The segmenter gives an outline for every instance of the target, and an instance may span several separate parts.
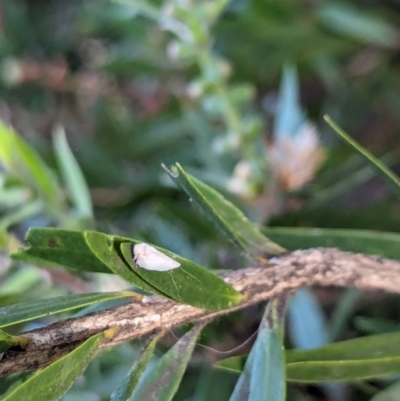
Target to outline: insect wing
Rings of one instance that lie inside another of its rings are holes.
[[[165,255],[154,248],[153,248],[150,253],[148,249],[143,255],[140,254],[136,256],[136,263],[138,266],[147,270],[166,271],[174,269],[180,266],[178,262]]]

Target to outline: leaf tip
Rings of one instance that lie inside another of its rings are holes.
[[[171,167],[171,169],[169,169],[163,162],[161,165],[162,167],[167,173],[169,175],[173,178],[177,178],[179,176],[179,172],[177,170],[178,165],[180,167],[179,163],[176,163],[176,165]]]

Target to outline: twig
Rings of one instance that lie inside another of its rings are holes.
[[[214,318],[285,293],[293,291],[301,287],[323,286],[354,287],[364,290],[379,290],[396,293],[400,293],[400,262],[381,257],[350,253],[331,248],[316,248],[318,249],[299,250],[280,257],[271,259],[267,265],[262,267],[252,267],[227,273],[223,278],[246,296],[246,300],[230,309],[216,312],[209,312],[157,296],[151,297],[144,297],[142,301],[137,300],[125,305],[83,316],[60,321],[43,328],[30,331],[24,334],[31,340],[26,350],[8,350],[0,362],[0,376],[12,373],[41,368],[64,355],[92,335],[113,326],[119,329],[118,334],[104,346],[111,346],[144,336],[152,332],[177,326],[190,322],[197,322]]]

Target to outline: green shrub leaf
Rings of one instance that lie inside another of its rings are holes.
[[[90,272],[111,273],[111,270],[94,255],[86,243],[82,232],[53,228],[33,228],[28,231],[26,240],[30,246],[25,249],[21,249],[11,254],[12,259],[15,260],[38,265],[50,266],[60,266],[79,271]]]
[[[151,271],[139,268],[134,264],[132,254],[132,247],[137,241],[122,237],[110,235],[88,230],[83,233],[72,231],[50,228],[32,229],[28,232],[27,239],[30,247],[18,251],[12,254],[12,259],[42,265],[56,265],[82,271],[115,273],[136,286],[148,292],[169,297],[178,301],[209,310],[219,310],[228,308],[241,301],[243,296],[223,280],[208,270],[190,261],[158,247],[159,251],[179,262],[181,267],[168,272]]]
[[[205,324],[199,324],[187,333],[165,354],[153,365],[146,370],[140,379],[130,399],[132,401],[171,401],[178,388],[189,361],[198,337]]]
[[[257,401],[261,400],[276,401],[284,401],[286,389],[285,378],[285,367],[283,341],[283,319],[282,308],[278,299],[275,299],[270,301],[260,326],[258,336],[246,362],[242,373],[237,382],[230,401]]]
[[[333,122],[329,116],[324,116],[325,121],[332,127],[334,131],[338,134],[363,157],[376,172],[377,174],[381,176],[396,193],[400,196],[400,178],[377,158],[353,139],[345,132],[334,122]]]
[[[93,253],[100,260],[113,272],[132,284],[148,292],[155,294],[164,295],[162,292],[145,281],[135,272],[131,269],[122,256],[120,252],[119,245],[121,242],[132,241],[129,239],[88,230],[84,232],[84,237],[88,246]]]
[[[313,247],[336,247],[344,251],[359,252],[369,254],[374,254],[400,260],[400,234],[387,232],[383,232],[364,230],[339,229],[302,228],[284,227],[267,227],[262,230],[270,237],[290,250],[303,249]]]
[[[222,233],[247,255],[255,259],[266,254],[269,255],[276,255],[285,252],[285,249],[271,241],[261,233],[257,227],[247,219],[247,217],[235,206],[215,190],[199,180],[184,171],[185,170],[177,162],[172,171],[166,170],[173,180],[187,193],[191,200],[202,212],[205,216],[211,220]]]
[[[23,181],[30,185],[33,184],[40,195],[47,205],[57,212],[61,212],[63,208],[63,203],[61,197],[61,192],[57,180],[37,153],[11,128],[0,123],[0,162],[10,171]]]
[[[330,361],[316,361],[288,363],[286,372],[288,381],[308,383],[329,382],[337,382],[344,381],[344,382],[365,380],[383,376],[398,374],[400,371],[400,355],[395,357],[391,357],[343,361],[342,360]]]
[[[242,373],[247,359],[248,359],[246,355],[239,355],[235,356],[223,359],[215,363],[214,366],[216,368],[222,370],[239,375]]]
[[[17,224],[34,216],[42,212],[44,208],[44,204],[41,200],[37,200],[32,202],[27,202],[15,209],[11,212],[7,213],[4,217],[0,218],[0,231],[7,230],[12,224]]]
[[[377,335],[369,336],[333,343],[323,347],[307,350],[288,350],[286,353],[286,360],[288,364],[298,362],[321,361],[335,361],[340,360],[344,361],[349,360],[370,359],[382,357],[400,356],[400,332],[396,332]]]
[[[344,381],[356,381],[400,373],[400,332],[396,332],[364,337],[335,343],[319,348],[308,350],[286,350],[286,380],[296,382],[306,382],[310,383]],[[245,356],[236,356],[217,363],[216,367],[236,373],[241,373]]]
[[[135,296],[135,293],[127,291],[121,292],[90,293],[84,294],[72,294],[65,296],[56,297],[34,301],[32,300],[0,308],[0,327],[4,327],[15,324],[40,318],[46,316],[67,311],[102,302],[114,299]]]
[[[165,332],[161,332],[149,341],[144,348],[138,360],[136,360],[130,371],[129,371],[127,375],[120,383],[113,392],[110,397],[110,401],[123,401],[130,400],[133,392],[138,384],[139,380],[149,363],[154,351],[157,342],[164,333]]]
[[[375,45],[379,47],[388,47],[395,48],[398,46],[399,36],[397,29],[389,23],[389,19],[385,20],[379,17],[377,13],[367,13],[362,7],[354,7],[351,3],[335,2],[323,3],[319,4],[317,9],[317,18],[326,26],[340,34],[349,36],[370,45]]]
[[[105,331],[93,336],[68,354],[49,365],[28,378],[24,383],[13,389],[2,401],[36,400],[47,401],[58,400],[75,382],[86,368],[100,345],[106,338]]]
[[[217,276],[209,270],[162,248],[154,247],[167,256],[180,263],[180,267],[164,272],[147,270],[136,266],[133,260],[132,253],[132,243],[120,243],[121,251],[126,261],[130,265],[131,269],[135,272],[147,282],[174,300],[211,311],[226,309],[236,304],[242,300],[243,296],[221,278]]]
[[[80,217],[88,219],[93,217],[92,205],[89,191],[85,179],[79,166],[68,144],[63,127],[59,127],[54,134],[54,145],[55,151],[61,170],[64,181],[78,213]]]
[[[372,398],[371,397],[370,401],[396,401],[400,399],[400,382],[398,381],[391,385],[390,385],[385,389],[381,391]]]

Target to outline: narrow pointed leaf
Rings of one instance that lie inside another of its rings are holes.
[[[356,308],[359,301],[363,296],[363,292],[361,290],[354,288],[347,288],[344,292],[336,304],[332,313],[329,320],[329,331],[331,340],[335,340],[339,338],[343,330],[347,327],[347,323],[353,314]]]
[[[321,348],[310,350],[291,350],[286,353],[287,367],[287,379],[290,381],[303,382],[319,382],[350,381],[361,380],[388,375],[400,372],[400,332],[363,337],[331,344]]]
[[[131,369],[123,380],[111,394],[110,401],[123,401],[130,400],[134,390],[138,384],[139,380],[149,363],[151,358],[153,355],[155,347],[159,339],[164,333],[163,331],[149,341],[144,348],[138,360],[134,364]]]
[[[398,375],[400,372],[400,356],[390,357],[370,359],[343,361],[339,360],[335,361],[327,361],[297,362],[287,364],[287,368],[286,372],[288,381],[307,383],[332,382],[344,382],[366,380],[384,376]]]
[[[293,66],[289,65],[284,67],[282,80],[279,92],[279,99],[273,132],[274,139],[289,137],[293,137],[305,121],[305,117],[300,104],[299,87],[297,73],[296,69]]]
[[[229,400],[230,401],[249,401],[251,384],[251,379],[255,356],[255,352],[250,352],[250,353],[241,372],[236,372],[240,374],[240,375],[236,384],[233,392]],[[227,370],[232,371],[231,368]]]
[[[376,318],[364,316],[356,315],[352,321],[352,324],[356,330],[366,333],[370,335],[377,334],[381,334],[398,331],[399,325],[396,320],[389,320],[386,318]]]
[[[34,185],[42,198],[50,207],[59,212],[63,209],[63,203],[61,199],[61,192],[57,182],[54,176],[40,157],[13,129],[0,123],[0,162],[9,170],[21,179],[25,181],[30,185]]]
[[[107,332],[111,331],[111,329],[106,332],[100,333],[91,337],[67,355],[59,359],[28,378],[25,382],[16,388],[3,399],[3,401],[38,400],[45,401],[58,400],[74,383],[80,376],[90,362],[99,346],[107,337]]]
[[[148,292],[167,296],[188,304],[210,310],[218,310],[228,308],[241,301],[243,297],[227,283],[207,269],[201,267],[164,249],[159,248],[160,251],[177,260],[182,266],[177,271],[165,273],[138,269],[133,262],[131,248],[137,241],[117,236],[111,236],[93,231],[87,231],[83,233],[57,229],[47,228],[45,229],[32,229],[28,232],[27,240],[31,247],[16,252],[12,255],[13,259],[31,263],[46,265],[56,265],[83,271],[102,272],[113,272],[138,287]],[[124,248],[125,256],[123,256],[121,246],[125,243]]]
[[[287,363],[314,361],[325,361],[371,359],[381,357],[400,356],[400,332],[369,336],[338,342],[319,348],[308,350],[288,350],[286,353],[286,359]]]
[[[38,301],[29,301],[0,308],[0,327],[3,327],[36,319],[54,314],[59,313],[110,300],[127,297],[137,296],[139,295],[128,291],[124,291],[122,292],[88,293],[89,294],[72,294],[65,296],[36,300]]]
[[[107,235],[103,233],[88,230],[84,232],[84,237],[89,248],[96,257],[100,260],[113,272],[132,284],[148,292],[155,294],[164,295],[164,294],[141,278],[138,274],[131,269],[122,256],[120,252],[119,247],[115,244],[114,239],[117,238],[121,241],[131,241],[126,238]]]
[[[365,45],[389,48],[397,48],[399,41],[399,36],[397,27],[390,24],[389,19],[381,19],[377,13],[368,13],[364,7],[354,7],[358,3],[346,2],[324,2],[319,4],[315,7],[316,16],[323,25],[339,33],[363,42]]]
[[[268,306],[260,326],[256,342],[253,347],[245,364],[243,372],[239,378],[232,395],[229,401],[284,401],[286,392],[285,373],[285,366],[283,342],[283,332],[284,310],[286,302],[285,298],[271,300]]]
[[[177,301],[204,309],[213,311],[226,309],[236,304],[242,300],[243,296],[221,278],[217,276],[209,270],[159,247],[154,247],[167,256],[180,263],[180,267],[164,272],[147,270],[136,266],[133,260],[132,253],[132,243],[123,243],[120,245],[122,254],[132,270],[145,280],[164,294]]]
[[[3,352],[9,348],[13,346],[18,346],[22,348],[24,348],[28,345],[29,341],[30,340],[26,337],[22,336],[14,336],[7,333],[2,330],[0,330],[0,353]]]
[[[15,374],[4,376],[0,379],[0,398],[1,400],[6,394],[11,392],[12,390],[20,385],[29,378],[29,376],[33,374],[31,371],[23,371],[25,372],[20,372]]]
[[[381,391],[372,398],[371,397],[370,401],[398,401],[400,398],[400,383],[398,380],[397,382],[389,386],[385,389]]]
[[[212,365],[217,369],[229,372],[234,374],[241,375],[245,372],[245,365],[250,357],[250,355],[240,355],[226,358],[217,362]],[[239,377],[238,381],[236,386],[240,385],[238,384],[246,378]],[[251,372],[251,369],[247,373],[248,376]],[[241,387],[245,387],[242,384]],[[250,365],[251,367],[251,362]]]
[[[44,203],[39,200],[31,202],[27,202],[21,206],[15,209],[11,212],[8,212],[5,216],[0,219],[0,231],[6,230],[12,225],[17,224],[23,221],[31,218],[39,213],[43,212],[44,207]]]
[[[194,205],[198,207],[202,213],[214,223],[219,230],[240,249],[249,256],[256,259],[266,254],[271,255],[275,255],[283,253],[285,249],[271,241],[261,233],[257,227],[247,219],[247,217],[235,206],[215,190],[199,180],[184,171],[185,170],[177,162],[172,171],[166,170],[173,180],[187,193]]]
[[[326,345],[329,341],[329,337],[325,317],[322,308],[313,293],[308,288],[301,288],[295,293],[290,302],[288,310],[290,338],[294,346],[297,348],[307,349],[319,347]]]
[[[130,401],[171,401],[178,388],[196,343],[196,340],[205,324],[199,324],[187,333],[165,354],[152,366],[147,369],[142,376],[131,397]]]
[[[239,375],[244,371],[244,366],[246,362],[247,356],[248,355],[236,355],[238,356],[229,357],[221,360],[217,362],[213,365],[215,368]]]
[[[290,250],[310,248],[311,247],[336,247],[344,251],[358,252],[362,253],[380,255],[386,257],[400,260],[400,234],[396,233],[363,230],[341,229],[300,228],[288,227],[267,227],[262,230],[271,238],[277,241]]]
[[[20,249],[11,254],[11,258],[15,260],[38,265],[49,266],[60,266],[71,269],[88,272],[112,273],[112,271],[94,255],[86,243],[82,232],[72,231],[54,228],[33,228],[28,231],[26,239],[30,247],[24,249]]]
[[[92,218],[93,214],[92,205],[89,190],[82,172],[68,144],[63,127],[59,127],[54,134],[54,146],[63,177],[65,183],[75,206],[79,214],[83,218]]]
[[[321,382],[350,381],[356,381],[400,373],[400,332],[396,332],[359,338],[335,343],[320,348],[308,350],[286,350],[286,377],[287,381],[316,383]],[[241,373],[244,356],[225,359],[217,363],[215,367],[237,373]]]
[[[400,196],[400,178],[377,158],[353,139],[345,132],[328,116],[324,116],[325,121],[332,127],[334,131],[338,134],[351,146],[363,157],[376,172],[377,174],[381,176],[396,193]]]

